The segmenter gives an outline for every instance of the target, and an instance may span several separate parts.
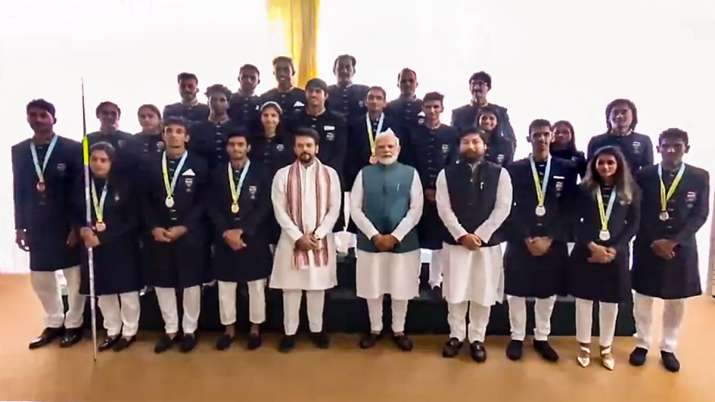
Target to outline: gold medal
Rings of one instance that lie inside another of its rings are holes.
[[[230,209],[232,213],[236,214],[238,213],[240,209],[238,203],[232,203]]]
[[[106,225],[104,222],[100,221],[98,221],[95,226],[96,231],[99,232],[104,232],[106,229]]]
[[[46,186],[44,182],[40,181],[36,184],[36,190],[41,193],[45,192],[46,190]]]

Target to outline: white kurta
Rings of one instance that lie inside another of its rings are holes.
[[[500,245],[489,247],[482,247],[474,251],[469,250],[461,245],[451,245],[443,242],[443,261],[444,265],[443,294],[448,303],[457,303],[469,301],[485,306],[490,306],[503,300],[504,279],[502,254]],[[484,241],[489,241],[491,237],[509,215],[512,201],[512,188],[510,176],[502,167],[498,183],[495,206],[488,218],[473,232]],[[439,173],[436,183],[436,202],[439,215],[452,237],[456,240],[468,233],[461,225],[451,207],[450,198],[444,170]]]
[[[396,300],[410,300],[418,295],[420,269],[421,265],[419,249],[404,253],[380,252],[369,252],[357,249],[356,254],[356,280],[357,296],[368,299],[374,299],[388,293]],[[423,192],[421,183],[416,170],[412,169],[414,173],[410,193],[410,204],[407,213],[391,234],[400,241],[415,227],[421,218],[423,207]],[[357,176],[351,192],[351,216],[358,229],[369,239],[376,235],[380,234],[362,210],[363,198],[362,171]]]
[[[272,185],[272,201],[276,219],[281,228],[281,234],[276,246],[270,284],[270,288],[285,289],[322,290],[331,288],[337,285],[336,264],[336,251],[334,237],[332,230],[339,216],[341,201],[341,191],[339,178],[335,170],[326,165],[322,165],[329,171],[331,186],[327,214],[317,227],[315,226],[317,210],[316,199],[316,183],[317,163],[314,163],[307,168],[300,166],[302,190],[301,204],[303,228],[297,227],[290,217],[287,196],[287,188],[290,165],[278,170],[274,177]],[[309,253],[310,268],[300,270],[296,267],[294,255],[295,243],[304,233],[314,233],[319,238],[326,238],[328,246],[328,265],[321,267],[315,265],[314,253]]]

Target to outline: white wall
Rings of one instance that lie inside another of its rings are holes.
[[[350,1],[322,0],[319,61],[321,77],[332,82],[332,62],[336,54],[351,53],[358,58],[356,82],[384,85],[390,98],[397,97],[396,74],[405,65],[418,71],[418,95],[435,89],[446,95],[446,121],[450,110],[467,102],[469,98],[467,79],[472,72],[483,69],[493,74],[492,102],[507,106],[520,143],[517,156],[526,155],[525,130],[532,118],[569,119],[576,127],[578,147],[584,148],[590,136],[605,131],[604,105],[616,97],[631,98],[639,108],[639,131],[654,137],[665,128],[676,126],[689,131],[693,146],[688,162],[713,170],[715,123],[711,116],[715,66],[715,1],[689,0],[679,2],[602,0],[589,2],[562,0],[528,1],[506,0],[495,2],[468,0],[417,1],[375,0]],[[270,59],[283,51],[283,39],[267,26],[263,1],[219,1],[117,0],[56,2],[41,0],[29,3],[7,1],[0,16],[0,79],[3,134],[0,138],[0,189],[6,208],[0,216],[0,270],[23,268],[26,263],[18,259],[13,242],[9,163],[9,146],[31,134],[23,116],[25,103],[33,97],[46,97],[58,107],[58,133],[80,139],[79,77],[86,77],[90,127],[96,126],[91,111],[100,100],[113,99],[124,109],[122,127],[129,131],[139,130],[134,111],[144,101],[161,105],[177,99],[174,77],[181,70],[197,72],[202,87],[220,81],[235,89],[238,66],[250,61],[263,71],[261,92],[272,86]],[[707,228],[699,232],[703,272],[707,262]]]

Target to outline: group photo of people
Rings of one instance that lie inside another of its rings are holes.
[[[576,360],[565,363],[588,367],[593,361],[611,371],[617,366],[613,351],[619,306],[632,303],[636,343],[627,363],[642,367],[650,356],[670,372],[679,372],[678,345],[687,299],[702,294],[696,234],[709,217],[709,178],[707,170],[687,163],[692,137],[675,122],[656,133],[638,133],[639,109],[630,99],[616,98],[591,114],[603,116],[603,131],[578,135],[588,137],[587,149],[577,149],[575,128],[566,115],[555,121],[532,115],[524,133],[513,129],[507,109],[488,100],[494,77],[482,70],[462,78],[472,97],[449,114],[444,108],[444,95],[434,90],[417,97],[418,72],[407,67],[395,72],[398,96],[388,96],[388,88],[353,82],[358,59],[346,53],[334,58],[332,84],[314,77],[299,89],[291,57],[274,57],[270,73],[248,63],[238,69],[237,83],[205,84],[193,72],[180,72],[176,78],[180,101],[167,105],[142,104],[135,112],[109,99],[87,107],[88,127],[100,126],[86,136],[83,172],[83,144],[54,131],[58,112],[50,99],[39,93],[25,105],[31,136],[11,147],[16,245],[28,253],[31,284],[44,312],[43,329],[29,344],[30,350],[56,343],[67,348],[86,340],[85,312],[89,294],[96,294],[103,330],[97,350],[125,351],[140,335],[141,295],[157,299],[164,328],[153,349],[158,355],[173,349],[188,353],[197,347],[203,288],[217,286],[221,334],[214,347],[225,351],[243,337],[237,327],[237,288],[247,286],[249,330],[243,347],[252,350],[268,346],[285,353],[295,348],[304,297],[310,340],[318,349],[330,348],[331,338],[323,323],[327,292],[338,285],[337,260],[354,254],[356,295],[366,304],[370,326],[355,341],[355,348],[369,349],[388,338],[399,351],[412,351],[415,344],[405,329],[408,307],[424,285],[446,302],[449,333],[437,355],[452,359],[464,351],[477,363],[484,363],[489,353],[505,353],[509,360],[519,361],[528,347],[547,362],[559,361],[559,352],[550,343],[552,313],[558,297],[574,297]],[[507,304],[510,339],[503,352],[489,346],[487,331],[491,309],[497,302]],[[283,329],[277,345],[264,345],[267,291],[281,292]],[[661,339],[655,339],[653,304],[663,300]],[[120,121],[137,118],[142,130],[133,134],[121,130]],[[533,299],[534,337],[527,345],[527,309]],[[427,283],[420,283],[424,251],[429,252]],[[66,277],[66,307],[58,285],[57,270]],[[274,77],[274,88],[257,94],[257,84]],[[391,327],[383,329],[383,306],[390,307]],[[598,309],[598,340],[592,340],[594,309]],[[528,157],[514,158],[517,148]],[[197,99],[203,92],[207,105]]]

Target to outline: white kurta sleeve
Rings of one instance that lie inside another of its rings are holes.
[[[483,242],[488,242],[493,234],[507,218],[511,209],[513,192],[511,179],[506,169],[502,168],[500,174],[497,189],[496,200],[494,208],[489,216],[474,232]]]
[[[350,194],[351,194],[350,198],[351,202],[350,211],[351,217],[357,227],[369,240],[376,235],[380,234],[366,215],[362,209],[363,197],[362,172],[360,171],[357,175]]]
[[[419,222],[422,215],[424,199],[423,190],[419,176],[416,170],[413,167],[413,178],[410,193],[410,206],[405,216],[391,234],[393,236],[400,242]]]
[[[288,213],[288,206],[286,190],[287,186],[287,170],[279,170],[275,176],[272,184],[271,195],[275,218],[281,228],[282,232],[286,234],[294,242],[304,235],[303,234],[299,227],[294,223]]]
[[[451,207],[451,202],[444,169],[443,169],[438,175],[436,182],[436,202],[438,214],[448,231],[455,241],[459,241],[460,238],[468,233],[459,222],[457,217]]]
[[[330,193],[328,202],[329,202],[326,215],[319,225],[314,231],[315,236],[320,239],[323,239],[326,235],[332,231],[340,215],[342,192],[340,184],[340,180],[335,170],[327,166],[325,166],[329,171],[331,183],[330,184]]]

